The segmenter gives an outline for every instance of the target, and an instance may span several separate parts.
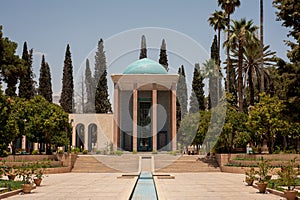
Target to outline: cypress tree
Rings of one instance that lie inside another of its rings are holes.
[[[95,57],[95,64],[94,81],[94,87],[95,89],[101,76],[104,72],[106,69],[106,58],[104,50],[103,39],[101,38],[98,42],[97,51]],[[94,91],[95,93],[95,90]]]
[[[93,90],[93,79],[90,67],[89,60],[90,59],[86,59],[85,79],[85,83],[87,98],[87,102],[85,108],[86,108],[84,112],[90,113],[95,111],[94,106],[94,101],[95,97],[94,96],[95,92]]]
[[[180,122],[183,117],[187,114],[187,104],[188,106],[187,97],[187,89],[185,73],[184,66],[182,65],[179,69],[178,71],[179,77],[177,85],[177,92],[176,90],[177,96],[177,103],[176,101],[177,109],[177,123],[178,129],[180,126]]]
[[[199,63],[196,63],[195,66],[193,75],[192,90],[191,96],[190,99],[190,112],[194,113],[199,111],[200,110],[205,110],[205,102],[204,89],[203,89],[205,85],[203,82],[204,80],[204,76],[201,74],[200,69]]]
[[[168,62],[166,50],[166,44],[164,39],[163,38],[160,50],[160,54],[159,63],[165,67],[166,71],[168,71],[169,70],[168,66]]]
[[[20,76],[19,93],[19,97],[27,99],[32,99],[35,93],[34,83],[35,83],[33,79],[34,75],[32,69],[32,56],[33,52],[32,48],[28,53],[27,47],[27,43],[25,42],[24,41],[22,59],[24,64],[21,70]]]
[[[66,50],[64,63],[63,74],[62,85],[62,89],[61,96],[59,101],[61,106],[64,110],[64,111],[68,113],[72,113],[73,111],[73,98],[74,92],[73,73],[73,68],[72,64],[71,55],[69,44],[68,43]]]
[[[95,109],[96,113],[106,113],[111,112],[111,106],[110,102],[108,98],[108,90],[107,81],[106,74],[107,76],[107,72],[106,69],[100,78],[100,79],[98,82],[95,95]]]
[[[106,59],[104,49],[103,42],[102,38],[98,43],[98,51],[96,52],[95,59],[95,69],[94,82],[94,86],[96,86],[94,102],[95,104],[95,109],[96,113],[106,113],[111,112],[111,105],[109,101],[108,89],[107,80],[107,74]]]
[[[42,58],[39,81],[38,94],[42,96],[51,103],[52,103],[53,99],[52,98],[52,94],[53,94],[52,90],[51,75],[50,68],[47,62],[45,62],[45,57],[43,54]]]
[[[147,58],[147,52],[146,43],[146,39],[144,35],[142,35],[141,42],[140,56],[139,59]]]

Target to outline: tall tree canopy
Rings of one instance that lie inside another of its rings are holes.
[[[95,93],[93,90],[93,79],[90,67],[89,60],[90,59],[86,59],[85,79],[85,83],[87,98],[87,102],[85,107],[85,111],[84,112],[90,113],[95,111],[94,107]]]
[[[19,56],[15,55],[17,47],[17,43],[10,41],[9,38],[5,37],[4,39],[2,31],[2,27],[0,24],[0,71],[2,78],[2,79],[7,85],[6,84],[5,94],[9,96],[16,96],[16,86],[18,82],[19,77],[21,68],[23,63]]]
[[[146,38],[143,34],[141,40],[141,46],[139,59],[147,58],[147,51],[146,42]]]
[[[19,92],[19,97],[29,99],[33,98],[33,97],[35,93],[35,86],[34,88],[35,83],[33,79],[34,77],[34,75],[32,69],[32,63],[33,63],[32,59],[33,53],[33,49],[29,50],[29,53],[27,49],[27,44],[28,43],[24,42],[23,49],[22,57],[23,61],[23,64],[20,75]]]
[[[192,86],[192,91],[190,99],[190,107],[189,111],[193,113],[198,112],[201,110],[205,110],[205,104],[204,99],[205,101],[204,88],[205,84],[203,83],[204,79],[203,73],[202,75],[200,71],[200,67],[199,63],[196,63],[194,68]]]
[[[111,104],[109,100],[108,88],[107,81],[107,73],[106,60],[103,42],[102,38],[98,43],[98,51],[96,52],[95,59],[95,70],[94,83],[96,87],[95,92],[95,109],[96,113],[106,113],[111,112]]]
[[[298,0],[273,0],[273,4],[278,10],[278,12],[276,12],[278,18],[276,19],[283,21],[282,25],[288,28],[289,28],[289,32],[288,36],[293,38],[295,40],[293,41],[286,41],[286,43],[291,49],[288,53],[287,55],[291,62],[295,63],[299,63],[300,59],[300,24],[299,19],[300,21],[300,1]]]
[[[168,62],[166,50],[166,43],[164,39],[163,38],[160,50],[160,54],[159,63],[164,66],[164,67],[166,70],[167,71],[169,70],[168,66]]]
[[[64,64],[63,73],[62,86],[62,90],[60,100],[59,99],[60,104],[64,110],[64,111],[68,113],[72,113],[73,111],[73,107],[74,99],[73,101],[74,92],[73,73],[73,69],[71,56],[70,47],[68,43],[66,50]]]
[[[235,76],[234,69],[232,69],[230,59],[230,46],[226,46],[227,56],[226,77],[226,88],[228,92],[234,93],[235,91],[234,87],[235,83]],[[227,26],[228,26],[227,30],[231,29],[230,28],[230,15],[235,12],[235,8],[240,6],[240,0],[218,0],[218,5],[224,10],[227,15]],[[227,34],[227,40],[229,40],[230,36],[230,31],[228,31]]]
[[[45,60],[45,56],[43,54],[42,58],[40,71],[39,84],[38,90],[38,94],[42,96],[51,103],[52,103],[52,94],[53,94],[52,90],[51,75],[50,68],[48,64]]]

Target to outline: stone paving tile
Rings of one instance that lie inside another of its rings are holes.
[[[29,200],[71,200],[75,199],[86,200],[99,200],[103,199],[108,200],[113,199],[117,200],[122,199],[127,200],[130,195],[135,183],[135,179],[117,179],[117,177],[122,175],[119,173],[106,174],[102,173],[68,173],[64,174],[52,174],[45,178],[42,183],[42,187],[37,187],[37,189],[33,190],[31,194],[21,195],[16,195],[7,199],[16,200],[20,199]]]
[[[194,200],[196,199],[205,200],[279,200],[283,198],[270,194],[259,194],[255,188],[247,186],[243,183],[244,175],[242,174],[236,174],[213,172],[211,173],[172,173],[175,177],[175,179],[157,179],[155,176],[155,181],[160,199],[158,200]],[[116,173],[109,174],[97,173],[67,173],[63,174],[51,174],[43,180],[41,187],[37,187],[31,194],[19,195],[7,198],[13,200],[77,200],[117,200],[121,199],[127,200],[133,188],[136,179],[118,179],[116,178],[122,174]]]
[[[272,194],[261,194],[257,193],[257,189],[247,186],[243,183],[244,175],[242,174],[234,174],[214,172],[212,173],[172,173],[175,177],[175,179],[155,179],[158,194],[161,200],[167,199],[168,200],[194,199],[207,200],[242,200],[278,200],[283,198]]]

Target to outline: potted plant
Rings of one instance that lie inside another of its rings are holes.
[[[35,174],[34,179],[33,179],[35,184],[37,185],[35,186],[40,186],[42,180],[44,176],[43,173],[44,175],[44,169],[40,168],[36,170]]]
[[[15,178],[18,174],[18,170],[13,167],[5,166],[3,166],[2,169],[3,174],[8,177],[9,180],[14,180]]]
[[[287,190],[284,190],[285,197],[289,200],[295,200],[296,197],[298,192],[295,190],[294,190],[296,185],[296,181],[298,174],[299,174],[297,170],[295,170],[295,162],[296,158],[292,159],[287,166],[281,167],[281,170],[276,173],[279,175],[278,181],[279,185],[283,186],[287,186]]]
[[[30,193],[33,188],[32,179],[32,177],[34,170],[32,167],[28,166],[23,166],[20,168],[19,177],[21,177],[23,182],[25,182],[22,185],[22,189],[24,193]]]
[[[246,170],[245,173],[246,177],[245,178],[245,182],[246,182],[248,186],[252,186],[255,179],[256,179],[255,175],[256,175],[255,171],[253,167],[252,166],[250,170]]]
[[[266,191],[267,186],[268,182],[269,181],[271,177],[270,173],[272,168],[271,167],[268,160],[264,160],[264,159],[262,156],[261,159],[259,163],[258,164],[258,171],[254,172],[259,176],[258,180],[257,184],[256,182],[259,192],[260,193],[265,193]]]

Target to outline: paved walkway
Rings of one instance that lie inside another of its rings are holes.
[[[243,185],[244,174],[234,174],[215,172],[213,173],[183,173],[173,174],[176,179],[159,179],[155,178],[159,200],[169,199],[173,200],[178,199],[185,199],[222,200],[278,200],[283,198],[270,194],[259,194],[255,188]],[[131,178],[127,179],[118,179],[116,178],[122,174],[116,173],[109,174],[99,173],[67,173],[63,174],[51,174],[43,180],[41,187],[37,187],[31,194],[13,196],[7,199],[16,199],[45,200],[43,199],[68,200],[78,199],[85,200],[100,199],[108,200],[106,199],[128,200],[136,179]]]
[[[206,173],[179,173],[171,174],[175,176],[175,179],[157,179],[155,180],[160,200],[166,200],[164,199],[173,200],[180,200],[184,199],[187,200],[191,199],[192,200],[196,199],[205,200],[278,200],[283,198],[272,194],[261,194],[257,193],[257,189],[250,186],[246,186],[243,182],[244,178],[244,174],[236,174],[216,172],[208,172]]]

